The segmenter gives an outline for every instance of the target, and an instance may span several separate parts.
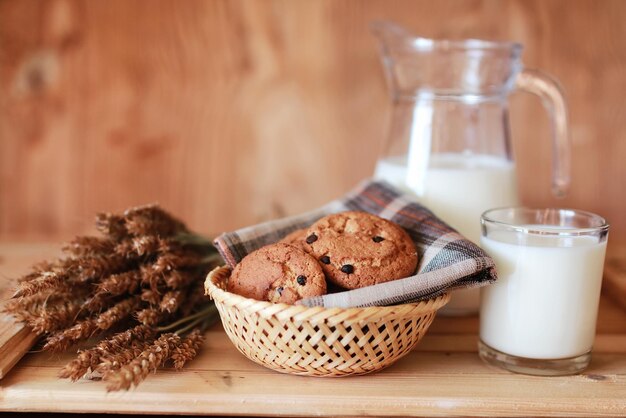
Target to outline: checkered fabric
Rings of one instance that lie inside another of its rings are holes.
[[[497,276],[493,260],[478,246],[464,237],[438,218],[429,210],[386,182],[368,180],[342,198],[313,211],[290,217],[263,223],[220,235],[214,242],[228,266],[233,267],[249,253],[265,245],[277,242],[292,231],[305,228],[326,215],[351,210],[365,211],[392,221],[401,226],[409,233],[416,247],[419,257],[418,269],[414,276],[362,288],[305,299],[298,303],[308,306],[346,307],[385,306],[425,300],[455,289],[484,286],[496,280]]]

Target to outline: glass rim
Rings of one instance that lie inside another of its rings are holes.
[[[608,231],[610,226],[606,219],[592,212],[577,209],[567,208],[533,208],[521,206],[514,206],[512,207],[501,207],[489,209],[481,214],[481,225],[487,223],[496,225],[518,232],[535,235],[562,236],[574,236],[595,234],[599,232]],[[573,215],[581,215],[590,219],[597,221],[599,225],[586,227],[571,227],[555,225],[534,225],[530,226],[517,224],[495,219],[491,217],[495,212],[513,211],[517,212],[521,211],[534,213],[541,212],[552,211],[560,213],[567,212]]]
[[[463,39],[435,39],[417,36],[412,34],[401,27],[390,21],[382,20],[376,20],[369,24],[370,30],[375,33],[392,33],[396,36],[393,43],[409,47],[417,51],[425,52],[429,52],[437,50],[469,50],[512,51],[516,56],[521,53],[523,46],[520,42],[510,41],[485,40],[473,38]]]
[[[410,40],[406,40],[405,44],[418,51],[454,50],[475,51],[510,51],[517,56],[521,51],[523,47],[521,43],[510,41],[493,41],[478,39],[455,40],[451,39],[432,39],[420,37],[416,37]]]

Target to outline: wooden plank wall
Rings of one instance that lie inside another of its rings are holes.
[[[520,93],[512,98],[512,125],[523,201],[530,205],[555,205],[582,208],[604,214],[613,225],[613,240],[626,239],[625,193],[626,160],[626,0],[481,1],[477,0],[342,0],[305,1],[139,0],[82,1],[78,0],[0,0],[0,239],[31,238],[64,239],[89,229],[95,212],[157,201],[184,219],[195,230],[211,233],[313,208],[340,194],[372,172],[380,144],[385,137],[389,105],[385,83],[368,23],[375,19],[393,19],[426,37],[469,37],[515,40],[525,43],[524,62],[531,67],[541,68],[561,80],[570,102],[573,147],[573,190],[568,198],[559,202],[550,196],[550,152],[548,120],[537,99]]]

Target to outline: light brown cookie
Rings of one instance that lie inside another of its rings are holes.
[[[304,249],[305,240],[307,231],[306,229],[300,229],[290,233],[278,242],[283,243],[290,245],[296,246],[296,247]]]
[[[319,220],[308,229],[304,249],[315,257],[320,262],[328,280],[344,288],[353,289],[406,277],[414,273],[417,266],[418,257],[414,244],[406,231],[394,223],[374,215],[365,212],[349,211],[328,216]]]
[[[321,295],[326,293],[326,281],[319,263],[310,255],[299,248],[281,243],[275,243],[261,248],[247,255],[234,269],[227,285],[228,291],[253,299],[292,304],[301,299],[309,297]]]

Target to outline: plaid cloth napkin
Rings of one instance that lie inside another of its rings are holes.
[[[305,299],[298,302],[306,306],[345,307],[384,306],[425,300],[454,289],[484,286],[497,279],[494,262],[481,248],[465,238],[439,219],[429,210],[387,183],[368,180],[342,198],[308,213],[263,223],[220,235],[213,242],[231,269],[249,253],[265,245],[277,242],[292,231],[305,228],[327,214],[351,210],[365,211],[393,221],[403,227],[410,235],[416,247],[419,257],[417,274],[409,277],[362,288]]]

